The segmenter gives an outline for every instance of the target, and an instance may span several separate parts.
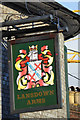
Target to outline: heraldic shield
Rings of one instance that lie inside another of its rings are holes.
[[[45,86],[54,85],[54,73],[52,69],[53,59],[51,52],[48,48],[48,45],[42,46],[41,48],[41,52],[39,55],[38,50],[38,45],[34,46],[36,45],[32,45],[31,48],[29,45],[29,54],[27,54],[26,50],[19,50],[20,54],[18,56],[16,60],[15,67],[19,72],[19,75],[17,77],[16,84],[17,82],[18,90],[24,89],[22,90],[30,89],[36,87]]]
[[[40,80],[42,76],[41,75],[41,61],[43,60],[38,60],[40,61],[28,62],[27,61],[28,67],[28,77],[29,75],[28,80],[35,82]]]

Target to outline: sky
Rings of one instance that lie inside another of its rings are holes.
[[[65,7],[71,10],[71,11],[74,10],[80,10],[78,4],[79,6],[78,2],[79,4],[79,0],[55,0],[64,6]],[[79,78],[80,78],[79,71],[79,69],[80,63],[68,63],[68,73],[69,73]],[[65,44],[68,49],[71,49],[76,51],[80,51],[79,49],[78,42],[79,39],[77,40],[75,40],[67,42]],[[68,81],[69,87],[71,86],[78,87],[76,86],[80,87],[80,80],[76,80],[78,79],[72,77],[68,75]],[[79,36],[79,35],[75,37],[70,39],[71,40],[72,39],[79,38]],[[80,59],[80,58],[76,57],[75,59]],[[68,57],[69,58],[70,58],[69,54]],[[75,13],[78,14],[80,13]],[[72,51],[67,51],[70,52]]]
[[[79,2],[80,0],[54,0],[60,3],[60,1],[63,5],[64,3],[62,2],[68,2],[66,3],[71,2]]]

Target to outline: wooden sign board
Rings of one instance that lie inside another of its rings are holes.
[[[49,33],[50,34],[46,34],[30,37],[24,39],[20,39],[9,42],[9,58],[10,84],[10,89],[11,95],[10,93],[11,105],[11,113],[15,113],[26,112],[35,111],[52,109],[57,108],[55,109],[61,108],[61,93],[60,74],[60,70],[59,47],[58,36],[57,34]]]

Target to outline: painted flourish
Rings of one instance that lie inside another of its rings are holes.
[[[53,62],[53,58],[50,50],[48,50],[48,46],[46,45],[42,47],[41,48],[41,54],[38,54],[38,45],[34,46],[33,44],[31,47],[29,45],[29,52],[28,56],[26,50],[19,50],[20,54],[18,56],[16,60],[15,67],[16,69],[19,73],[17,77],[16,83],[18,87],[18,90],[24,89],[22,90],[30,89],[36,87],[45,86],[54,85],[54,72],[52,70],[52,66],[51,66]]]

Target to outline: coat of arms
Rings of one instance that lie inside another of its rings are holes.
[[[24,89],[22,90],[30,89],[35,87],[46,86],[53,85],[54,83],[54,73],[52,69],[53,58],[50,50],[49,50],[47,45],[41,47],[41,52],[42,53],[38,54],[38,45],[31,45],[33,46],[29,46],[29,52],[27,55],[27,51],[23,49],[24,50],[19,50],[19,54],[20,53],[17,57],[15,65],[16,70],[20,72],[19,73],[16,80],[16,83],[18,87],[18,90]]]

